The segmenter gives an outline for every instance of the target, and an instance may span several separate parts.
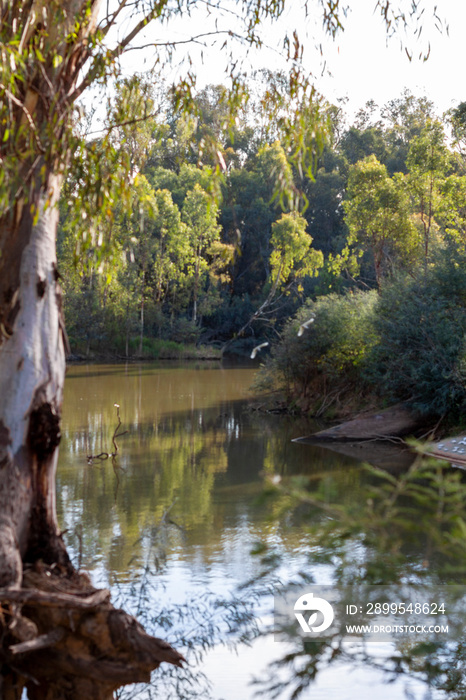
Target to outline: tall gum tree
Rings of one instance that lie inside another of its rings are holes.
[[[0,134],[2,167],[0,182],[0,429],[0,596],[3,605],[0,692],[2,699],[19,698],[26,684],[30,698],[109,698],[120,684],[150,679],[150,672],[165,660],[180,666],[184,658],[166,643],[148,636],[134,618],[110,606],[108,591],[95,591],[87,577],[73,570],[57,524],[55,505],[55,481],[65,369],[66,338],[61,309],[61,294],[56,259],[57,205],[72,143],[72,104],[89,82],[103,75],[105,61],[98,43],[106,31],[98,28],[100,1],[69,0],[64,2],[10,2],[0,2],[1,25]],[[122,43],[107,59],[110,63],[123,47]],[[117,10],[107,22],[108,29],[116,18]],[[157,13],[154,8],[145,15],[148,20]],[[91,65],[84,79],[82,68]]]
[[[84,698],[106,700],[120,684],[150,679],[150,671],[164,660],[180,665],[183,657],[164,642],[148,636],[134,619],[110,605],[108,591],[96,591],[84,576],[73,570],[58,527],[55,510],[55,479],[65,367],[65,335],[55,248],[58,214],[57,203],[73,145],[73,106],[88,86],[105,80],[122,55],[153,19],[159,21],[166,37],[166,20],[189,12],[201,2],[157,0],[117,0],[112,4],[95,0],[0,0],[0,159],[0,514],[1,658],[0,695],[6,700],[19,698],[25,684],[32,699]],[[319,129],[300,128],[299,109],[293,118],[283,117],[280,104],[278,110],[285,148],[291,159],[315,163],[314,143]],[[286,6],[280,0],[233,2],[244,29],[243,39],[256,46],[261,44],[256,29],[264,18],[279,19]],[[302,50],[296,35],[285,41],[288,57],[294,61],[290,76],[290,104],[297,105],[302,82],[297,67]],[[333,33],[341,26],[339,2],[316,0],[328,32]],[[189,79],[177,94],[180,110],[191,99]],[[390,2],[378,2],[388,24],[400,13],[390,14]],[[229,43],[233,33],[230,22],[223,32],[215,27],[214,35],[223,34]],[[93,196],[98,207],[104,183],[98,179]],[[122,18],[128,34],[113,32]],[[232,103],[241,103],[241,90],[233,91]],[[209,10],[223,9],[221,1]],[[231,65],[237,65],[230,51]]]

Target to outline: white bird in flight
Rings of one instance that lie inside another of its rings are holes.
[[[307,329],[310,325],[310,324],[314,322],[315,318],[315,316],[311,316],[307,321],[300,325],[297,335],[299,337],[303,335],[305,329]]]
[[[255,358],[258,352],[260,352],[261,349],[269,345],[269,342],[265,342],[253,348],[252,352],[251,353],[250,358],[253,359]]]

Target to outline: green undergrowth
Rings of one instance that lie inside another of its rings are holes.
[[[289,408],[327,417],[346,412],[350,405],[362,404],[368,387],[361,382],[361,376],[369,353],[376,341],[374,318],[377,296],[376,291],[358,292],[342,294],[332,294],[307,303],[298,311],[297,315],[286,324],[280,342],[272,348],[270,358],[261,369],[256,384],[257,388],[281,391]],[[306,328],[299,328],[313,317],[314,321]]]
[[[446,251],[432,268],[419,271],[416,276],[398,276],[385,283],[382,289],[334,294],[308,301],[286,325],[279,342],[272,347],[270,356],[261,369],[256,384],[259,388],[281,391],[289,408],[327,417],[346,415],[368,407],[381,408],[398,403],[403,403],[428,421],[464,426],[466,414],[466,257],[453,259]],[[302,325],[312,317],[314,321],[303,329]]]
[[[173,360],[192,359],[221,359],[221,351],[217,348],[204,345],[185,344],[163,339],[143,338],[142,347],[139,338],[131,338],[126,349],[126,343],[122,340],[116,342],[110,347],[104,346],[97,341],[88,343],[80,341],[74,341],[71,337],[72,356],[83,357],[123,357],[133,359]]]

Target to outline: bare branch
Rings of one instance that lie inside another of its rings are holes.
[[[140,20],[131,31],[127,34],[125,38],[121,40],[115,48],[107,54],[107,58],[111,64],[117,60],[125,51],[128,46],[143,30],[150,22],[161,14],[162,5],[156,7]],[[79,86],[67,97],[72,104],[96,78],[101,67],[94,62]]]
[[[126,52],[137,50],[142,50],[151,47],[155,48],[170,47],[176,47],[185,44],[197,43],[204,46],[207,45],[199,40],[211,36],[218,36],[226,34],[233,38],[240,40],[244,38],[230,30],[217,30],[199,34],[188,39],[165,42],[152,42],[147,44],[131,47],[126,50]]]
[[[128,5],[128,0],[121,0],[120,4],[117,10],[113,13],[105,26],[101,29],[103,36],[107,35],[109,31],[115,23],[117,18],[121,12],[125,7],[129,7],[138,3],[135,2]],[[107,17],[104,19],[107,19],[108,15],[107,13]]]
[[[64,628],[58,627],[50,632],[39,636],[33,639],[10,646],[9,651],[14,655],[22,653],[28,653],[49,647],[54,645],[63,639],[65,632]]]
[[[104,132],[108,134],[115,129],[124,127],[134,125],[138,123],[143,122],[156,117],[160,115],[160,108],[157,111],[146,114],[144,116],[112,124],[107,127],[89,132],[86,132],[86,137],[87,137]]]
[[[102,452],[97,455],[87,455],[88,464],[92,464],[95,459],[98,459],[102,461],[111,458],[115,466],[115,458],[117,457],[119,448],[116,442],[116,438],[125,435],[129,431],[118,432],[121,425],[120,410],[119,412],[120,406],[116,403],[113,405],[117,408],[117,413],[118,423],[114,431],[112,438],[112,442],[114,447],[114,453]]]
[[[2,588],[0,591],[0,601],[7,602],[25,604],[32,606],[59,607],[65,607],[79,609],[92,609],[98,607],[104,603],[108,603],[110,599],[110,592],[105,589],[99,590],[83,598],[72,594],[45,592],[38,589],[18,589]]]

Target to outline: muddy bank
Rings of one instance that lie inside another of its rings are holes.
[[[340,441],[353,441],[396,438],[418,433],[421,429],[426,429],[426,419],[418,417],[401,404],[379,411],[372,411],[361,414],[352,419],[300,439],[309,442]]]

